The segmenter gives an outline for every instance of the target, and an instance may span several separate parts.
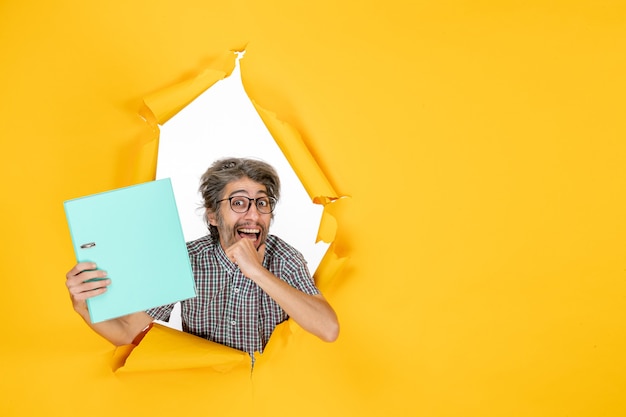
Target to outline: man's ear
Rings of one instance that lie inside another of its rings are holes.
[[[210,225],[217,226],[217,223],[216,214],[217,213],[206,210],[205,214]]]

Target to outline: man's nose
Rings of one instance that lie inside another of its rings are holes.
[[[261,213],[258,210],[256,205],[256,201],[252,202],[250,202],[250,205],[246,213],[245,217],[248,218],[255,218],[255,219],[259,217]]]

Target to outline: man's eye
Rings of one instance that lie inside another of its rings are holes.
[[[258,199],[257,202],[257,206],[262,207],[268,207],[269,205],[269,203],[268,199]]]
[[[237,206],[237,207],[246,205],[245,204],[245,200],[240,198],[238,199],[233,199],[231,203],[233,206]]]

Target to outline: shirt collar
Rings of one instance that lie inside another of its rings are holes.
[[[222,266],[223,267],[229,271],[233,271],[237,269],[237,265],[231,261],[225,253],[221,245],[221,244],[218,239],[218,241],[214,241],[214,246],[215,244],[216,248],[215,252],[218,260]]]

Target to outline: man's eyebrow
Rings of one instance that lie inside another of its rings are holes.
[[[248,192],[249,191],[242,189],[238,190],[236,190],[231,192],[229,195],[229,197],[235,196],[236,194],[241,193],[245,193],[247,196]],[[268,195],[267,191],[263,190],[258,190],[257,193],[257,195],[261,194],[266,196]]]

